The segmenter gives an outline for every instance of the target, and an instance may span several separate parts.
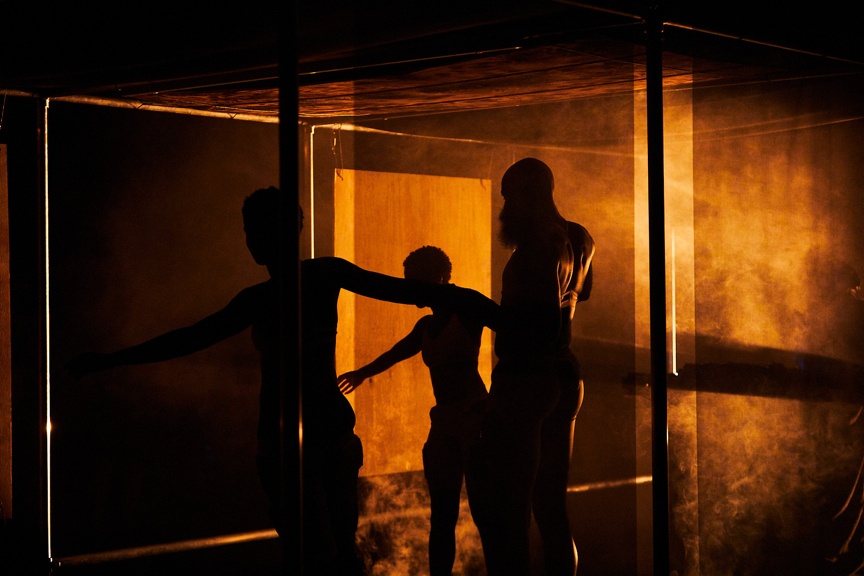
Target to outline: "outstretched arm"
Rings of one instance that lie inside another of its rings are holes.
[[[202,350],[238,333],[250,325],[253,317],[253,306],[259,301],[262,284],[244,290],[232,299],[226,307],[189,326],[172,330],[137,345],[107,353],[88,352],[72,358],[65,366],[70,375],[77,379],[87,374],[123,365],[150,363],[163,361],[187,355]]]
[[[345,394],[352,392],[367,379],[387,370],[396,364],[413,356],[420,352],[422,344],[422,335],[426,317],[419,319],[410,333],[395,344],[391,349],[384,353],[368,364],[356,370],[344,373],[337,379],[340,390]]]
[[[344,289],[368,297],[397,303],[412,304],[425,307],[435,306],[450,310],[496,331],[500,321],[498,304],[478,291],[450,284],[443,285],[434,283],[398,278],[367,270],[341,258],[327,257],[328,263],[339,276],[341,285]]]
[[[433,285],[433,290],[430,300],[430,305],[434,305],[442,308],[451,310],[461,317],[471,320],[494,331],[498,331],[502,321],[500,306],[494,301],[476,290],[459,286],[453,284],[439,285]]]

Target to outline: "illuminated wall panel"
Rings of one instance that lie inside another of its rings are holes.
[[[399,277],[403,275],[402,263],[410,251],[424,245],[437,245],[447,253],[453,265],[452,282],[491,295],[490,249],[493,236],[491,228],[491,185],[489,180],[348,170],[341,170],[335,181],[335,254],[349,259],[363,267]],[[361,473],[366,476],[422,470],[421,450],[429,427],[428,411],[435,404],[428,370],[418,355],[371,379],[352,394],[357,418],[356,432],[364,442],[365,458]],[[343,294],[340,298],[340,313],[337,369],[340,373],[369,363],[410,331],[417,319],[430,311]],[[491,333],[485,329],[481,350],[480,370],[488,389],[492,361]]]
[[[861,272],[862,259],[861,146],[862,112],[860,103],[847,88],[861,83],[858,79],[835,81],[812,80],[786,84],[766,84],[693,91],[693,243],[695,355],[679,365],[680,377],[670,380],[669,435],[673,565],[682,574],[741,575],[852,574],[864,560],[859,524],[861,486],[856,479],[863,457],[861,428],[864,304],[853,299],[843,274],[845,267]]]

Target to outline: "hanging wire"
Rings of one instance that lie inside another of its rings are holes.
[[[334,129],[333,134],[333,139],[331,147],[331,152],[333,156],[336,167],[336,174],[341,181],[343,178],[341,173],[344,166],[342,153],[343,151],[341,139],[342,124],[337,124]]]
[[[495,152],[494,148],[490,149],[488,166],[487,169],[486,178],[491,184],[493,181],[493,169],[495,158]],[[494,190],[494,184],[493,187]]]

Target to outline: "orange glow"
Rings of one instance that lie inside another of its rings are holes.
[[[362,491],[368,495],[362,504],[363,509],[357,534],[361,550],[370,556],[385,550],[387,556],[374,558],[374,574],[387,575],[408,575],[428,573],[428,557],[426,551],[428,547],[430,510],[428,493],[422,473],[367,477],[362,480],[368,490]],[[479,534],[473,521],[464,491],[455,532],[456,542],[456,556],[453,568],[453,574],[484,574],[484,559]]]
[[[673,523],[691,564],[709,572],[727,562],[725,546],[732,546],[741,558],[760,553],[761,540],[770,529],[772,538],[792,538],[804,527],[824,526],[820,534],[852,524],[861,507],[859,501],[841,516],[845,495],[856,487],[855,473],[861,465],[861,424],[855,425],[855,416],[860,407],[844,402],[818,402],[748,395],[677,391],[670,395],[669,424],[673,454],[670,486]],[[827,551],[841,552],[842,539],[825,543]]]
[[[341,169],[335,179],[335,253],[366,268],[402,278],[402,263],[409,252],[423,245],[437,245],[447,253],[453,264],[452,282],[491,295],[491,244],[493,236],[491,206],[491,184],[488,180],[361,171]],[[435,404],[428,370],[418,355],[371,379],[352,394],[357,420],[355,431],[364,443],[364,463],[360,474],[367,476],[423,470],[421,450],[429,429],[429,409]],[[343,292],[339,302],[339,338],[337,344],[337,371],[341,373],[364,365],[385,351],[411,330],[416,320],[430,311],[357,297]],[[491,333],[485,329],[481,345],[480,372],[488,389],[492,362]]]

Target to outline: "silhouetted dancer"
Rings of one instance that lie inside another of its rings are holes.
[[[342,289],[375,299],[421,306],[442,302],[454,309],[468,309],[494,323],[498,305],[478,292],[469,289],[412,281],[367,271],[336,256],[303,260],[300,265],[302,336],[301,356],[302,376],[303,566],[305,575],[346,576],[366,573],[354,542],[358,521],[357,482],[363,458],[361,441],[354,433],[355,413],[336,383],[335,358],[338,297]],[[242,212],[247,245],[255,263],[266,266],[271,278],[240,291],[224,308],[189,326],[173,330],[140,344],[109,353],[86,353],[71,360],[66,366],[73,377],[121,365],[156,362],[184,356],[206,348],[251,327],[252,339],[260,355],[261,377],[257,465],[260,479],[269,501],[272,520],[282,539],[300,538],[299,527],[284,525],[280,497],[280,346],[297,346],[297,342],[280,342],[278,263],[280,251],[280,190],[272,187],[255,191],[244,201]],[[300,559],[284,558],[286,572],[294,574]],[[285,442],[298,440],[287,425]],[[301,230],[303,215],[297,203]],[[298,394],[293,387],[285,394]]]
[[[429,370],[436,404],[430,410],[430,429],[422,451],[424,472],[429,492],[431,513],[428,547],[430,576],[451,576],[456,554],[456,531],[464,476],[470,448],[478,438],[487,390],[478,369],[478,363],[483,325],[472,318],[455,314],[450,310],[433,305],[431,314],[421,317],[410,332],[390,349],[365,366],[343,374],[338,377],[340,389],[346,394],[352,392],[366,380],[419,353]],[[444,251],[435,246],[424,246],[411,252],[403,263],[405,278],[440,284],[450,283],[452,262]]]
[[[530,570],[529,531],[532,510],[542,538],[545,572],[549,575],[574,575],[578,557],[569,526],[566,498],[575,419],[582,402],[583,388],[578,361],[570,349],[570,325],[576,303],[588,299],[592,282],[591,262],[594,254],[594,242],[583,226],[563,219],[553,200],[554,175],[546,164],[531,157],[515,162],[503,175],[501,188],[504,204],[500,217],[500,239],[504,245],[514,249],[502,273],[501,322],[496,334],[495,349],[498,361],[492,373],[490,392],[480,438],[469,471],[469,503],[483,543],[488,576],[527,576]]]

